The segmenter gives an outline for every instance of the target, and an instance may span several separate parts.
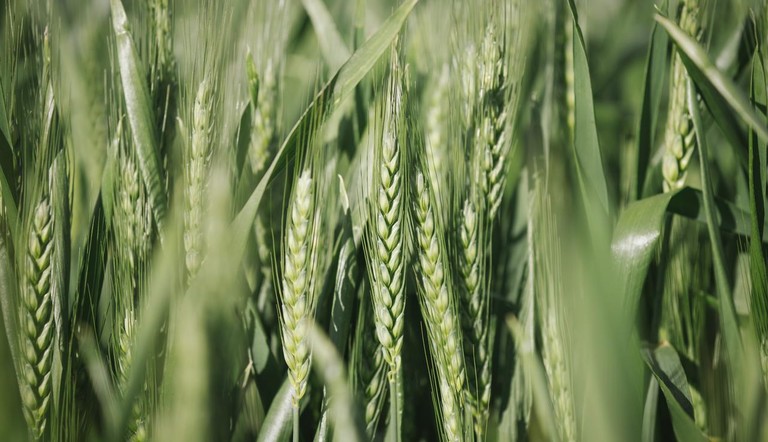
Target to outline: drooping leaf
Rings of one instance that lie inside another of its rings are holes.
[[[691,402],[690,389],[679,357],[674,349],[667,344],[653,350],[647,349],[643,351],[643,356],[664,396],[671,415],[674,433],[679,441],[707,441],[705,435],[701,433],[693,419],[693,407]]]
[[[344,363],[335,346],[319,327],[314,324],[310,331],[310,339],[313,350],[313,368],[319,375],[329,392],[330,420],[333,427],[334,440],[341,441],[361,441],[366,439],[365,427],[358,412],[359,408],[356,403],[347,379]]]
[[[265,417],[256,442],[269,442],[286,441],[291,434],[292,428],[291,429],[293,415],[292,398],[292,388],[290,380],[286,378],[277,394],[273,399]]]
[[[630,312],[634,312],[638,304],[649,266],[655,257],[655,253],[660,237],[665,218],[669,215],[679,215],[706,224],[706,216],[704,210],[704,197],[701,191],[687,187],[676,191],[664,193],[637,201],[627,206],[620,215],[613,233],[611,248],[618,270],[621,275],[620,279],[624,285],[623,290],[624,301]],[[728,202],[716,199],[715,203],[719,228],[724,231],[745,236],[750,235],[749,213]],[[762,242],[768,242],[768,238],[764,233]]]

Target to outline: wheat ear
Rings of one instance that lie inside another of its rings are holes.
[[[194,101],[192,134],[186,161],[185,178],[187,182],[185,192],[184,243],[186,255],[185,263],[189,279],[196,274],[202,261],[204,244],[203,243],[202,224],[207,173],[208,166],[211,153],[212,131],[212,86],[210,80],[206,78],[200,84]]]
[[[54,347],[54,334],[53,305],[51,280],[53,247],[53,218],[51,206],[47,193],[43,194],[32,212],[31,223],[27,235],[26,258],[23,265],[22,305],[20,323],[22,328],[20,349],[22,354],[23,367],[21,371],[23,381],[21,391],[24,413],[35,440],[40,439],[45,432],[48,421],[52,390],[52,366]]]
[[[664,181],[663,185],[665,192],[681,188],[684,184],[687,173],[688,166],[695,150],[695,135],[686,99],[687,72],[678,53],[674,49],[671,69],[669,110],[664,135],[665,152],[663,157],[662,170]],[[699,14],[700,16],[700,0],[684,0],[681,5],[679,20],[680,27],[691,36],[698,38],[701,32]]]
[[[293,406],[296,411],[306,391],[307,379],[311,363],[311,357],[307,333],[309,324],[313,320],[316,301],[314,281],[314,272],[317,260],[316,246],[317,236],[315,208],[315,199],[313,178],[309,169],[305,169],[295,183],[288,211],[283,243],[283,271],[279,305],[283,346],[283,351],[293,389]]]
[[[406,258],[405,239],[406,212],[404,203],[405,185],[404,176],[405,170],[401,131],[403,127],[401,122],[402,92],[401,75],[397,62],[393,60],[393,66],[386,103],[381,141],[376,143],[373,195],[370,218],[374,226],[370,249],[367,255],[377,337],[384,350],[384,357],[390,368],[390,378],[394,377],[401,367],[400,354],[402,346],[404,309],[405,305],[404,292],[404,267]]]
[[[415,179],[414,210],[418,256],[418,282],[420,306],[425,321],[429,339],[429,344],[436,370],[436,380],[439,392],[440,419],[444,436],[449,440],[457,440],[461,438],[465,373],[461,331],[453,293],[450,284],[450,278],[445,245],[443,241],[444,233],[441,219],[436,213],[437,207],[431,184],[422,171],[417,171]]]

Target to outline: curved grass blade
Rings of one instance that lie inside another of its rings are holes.
[[[680,56],[691,78],[696,85],[714,118],[745,163],[746,159],[745,150],[747,143],[746,138],[734,118],[734,113],[753,129],[762,142],[768,142],[768,129],[743,92],[723,73],[716,66],[703,47],[678,27],[674,22],[656,13],[655,20],[664,27],[678,48]]]
[[[17,286],[16,275],[14,271],[14,261],[12,247],[13,242],[7,225],[8,221],[2,213],[0,213],[0,311],[2,311],[5,336],[1,339],[7,339],[14,368],[20,367],[18,357],[18,339],[15,339],[17,330],[16,323],[16,313]]]
[[[766,180],[766,145],[759,140],[751,128],[749,133],[748,172],[751,237],[749,243],[751,290],[750,312],[758,334],[758,342],[762,342],[768,335],[768,273],[761,240],[764,230],[765,208],[765,197],[764,192]],[[764,110],[768,101],[766,95],[766,73],[762,58],[756,50],[753,59],[751,87],[751,102]]]
[[[708,148],[707,142],[699,113],[693,81],[689,78],[687,90],[688,105],[696,136],[700,162],[705,214],[707,219],[707,228],[711,244],[717,293],[719,304],[720,321],[731,367],[742,367],[742,343],[735,311],[735,308],[725,267],[725,260],[712,190]]]
[[[128,20],[121,0],[111,0],[112,22],[117,44],[117,56],[124,98],[134,146],[136,150],[144,184],[146,188],[154,217],[162,238],[164,222],[167,206],[166,196],[163,189],[163,182],[157,144],[158,140],[154,124],[155,120],[146,82],[145,70],[141,63],[128,27]]]
[[[27,436],[27,430],[22,412],[21,401],[15,368],[15,360],[9,344],[9,342],[4,335],[0,339],[0,391],[3,391],[3,398],[0,402],[0,427],[3,431],[3,437],[9,440],[24,440]],[[7,331],[4,318],[0,315],[0,330]],[[2,282],[0,282],[0,290],[4,289]]]
[[[55,220],[53,241],[56,252],[52,264],[53,273],[52,280],[55,292],[60,295],[54,297],[54,315],[61,353],[64,354],[63,341],[69,334],[68,326],[70,317],[69,312],[70,301],[69,292],[70,258],[70,224],[69,183],[65,153],[62,149],[58,154],[52,165],[50,170],[53,176],[51,194],[51,201],[53,205],[53,215]]]
[[[655,253],[665,219],[670,214],[675,214],[706,224],[703,194],[698,190],[686,187],[677,191],[657,195],[637,201],[629,205],[620,215],[614,230],[611,249],[624,285],[622,291],[624,302],[632,315],[638,304],[650,264],[655,257]],[[720,200],[715,200],[719,229],[747,237],[751,231],[748,213],[730,203]],[[768,242],[768,238],[763,234],[763,242]]]
[[[685,441],[704,441],[708,440],[698,428],[693,419],[693,406],[691,402],[690,389],[679,357],[676,351],[669,345],[665,345],[653,350],[647,349],[643,351],[643,356],[665,398],[672,420],[673,430],[678,440]]]
[[[15,234],[16,227],[18,224],[18,205],[13,191],[7,178],[6,173],[3,167],[0,167],[0,211],[4,210],[5,211],[4,215],[6,219],[5,223],[10,232],[11,236]],[[0,149],[0,156],[7,158],[12,158],[9,148],[9,152],[4,152]]]
[[[310,333],[314,363],[313,368],[320,376],[329,392],[330,417],[333,425],[334,440],[348,441],[352,442],[365,440],[365,428],[360,418],[353,394],[347,382],[347,378],[343,360],[334,345],[318,326],[313,324]]]
[[[350,52],[343,40],[330,13],[322,0],[302,0],[302,3],[311,21],[323,55],[332,72],[338,70],[350,56]]]
[[[517,351],[521,361],[526,378],[529,380],[533,399],[533,406],[535,413],[544,432],[544,440],[559,441],[559,435],[554,409],[549,392],[546,374],[542,362],[536,354],[533,347],[525,340],[525,334],[519,321],[514,317],[510,315],[506,320],[507,327],[515,339]]]
[[[273,399],[269,409],[265,417],[256,442],[266,442],[287,441],[291,435],[292,427],[292,389],[290,379],[286,378],[277,394]]]
[[[609,200],[596,124],[589,68],[582,31],[578,23],[577,13],[574,0],[569,0],[568,4],[571,18],[574,28],[573,50],[575,107],[575,121],[573,147],[577,174],[588,221],[593,233],[606,231],[611,210]]]
[[[655,377],[650,377],[643,414],[642,442],[652,442],[655,440],[655,436],[657,416],[658,402],[659,384]]]
[[[633,199],[640,199],[644,194],[645,181],[648,177],[648,171],[657,125],[661,98],[665,82],[668,63],[667,55],[668,37],[666,33],[655,24],[652,30],[646,61],[642,103],[640,119],[638,125],[637,158],[634,194]],[[662,4],[662,10],[666,10],[666,4]]]

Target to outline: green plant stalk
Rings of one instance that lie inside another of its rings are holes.
[[[698,144],[702,178],[702,189],[704,196],[704,206],[708,231],[712,248],[717,291],[719,302],[720,319],[722,325],[729,362],[731,367],[741,367],[744,360],[742,342],[737,321],[734,303],[729,287],[725,266],[725,261],[720,232],[718,225],[714,198],[711,187],[711,173],[708,160],[709,156],[706,140],[703,134],[703,126],[699,115],[698,104],[696,97],[696,90],[692,80],[687,78],[687,100],[689,111],[691,115]]]

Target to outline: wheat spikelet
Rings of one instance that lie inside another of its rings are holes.
[[[664,190],[668,191],[681,188],[684,184],[689,163],[695,149],[695,134],[693,130],[693,126],[686,102],[686,93],[687,73],[679,55],[675,49],[673,56],[671,71],[669,109],[664,135],[665,152],[663,157],[662,170],[664,181]],[[684,0],[681,6],[679,24],[683,31],[698,39],[701,32],[699,15],[700,11],[699,0]]]
[[[314,272],[316,265],[316,251],[315,200],[313,178],[309,169],[305,169],[295,182],[285,227],[283,250],[283,270],[279,305],[284,356],[293,388],[293,405],[296,410],[306,391],[307,378],[311,363],[311,357],[307,333],[309,324],[313,320],[316,297],[314,291]]]
[[[461,435],[461,403],[464,392],[464,382],[465,372],[462,348],[462,335],[452,291],[450,285],[450,278],[445,246],[443,242],[443,228],[440,217],[435,214],[436,206],[431,186],[423,172],[417,170],[415,179],[414,210],[418,256],[418,279],[420,306],[425,320],[435,367],[440,395],[439,403],[443,431],[447,440],[457,440]]]
[[[185,194],[186,200],[184,223],[184,243],[186,255],[185,263],[188,277],[196,275],[203,257],[204,249],[202,227],[202,221],[204,205],[206,177],[211,149],[212,115],[212,84],[206,77],[200,84],[195,98],[193,112],[193,124],[191,142],[187,153],[185,174],[186,184]]]
[[[21,394],[25,417],[35,439],[41,439],[48,425],[52,388],[52,366],[54,347],[54,334],[53,305],[51,281],[53,246],[53,218],[51,206],[48,196],[45,191],[31,213],[31,223],[27,233],[26,256],[23,263],[22,301],[20,323],[22,329],[20,350],[22,354],[22,364],[21,375],[22,379]]]

